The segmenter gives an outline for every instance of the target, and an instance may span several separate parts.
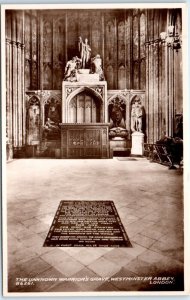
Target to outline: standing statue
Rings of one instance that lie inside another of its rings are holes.
[[[80,58],[81,60],[83,56],[83,41],[81,35],[78,40],[78,55]]]
[[[132,132],[139,131],[137,132],[142,132],[142,124],[143,110],[142,106],[136,101],[136,102],[132,104],[131,115],[131,128]]]
[[[133,102],[131,110],[131,128],[132,132],[135,132],[136,130],[136,112],[135,105]]]
[[[91,73],[94,73],[99,74],[99,78],[100,82],[102,80],[104,80],[104,74],[102,68],[102,60],[99,54],[96,55],[96,56],[91,59]]]
[[[78,49],[79,53],[82,63],[82,68],[84,69],[89,67],[89,65],[91,54],[91,48],[89,44],[88,45],[88,40],[86,37],[84,42],[83,43],[82,37],[79,37],[78,45]]]

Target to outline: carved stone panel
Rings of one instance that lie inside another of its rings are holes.
[[[53,89],[61,89],[61,84],[63,79],[64,73],[65,58],[64,55],[64,49],[66,41],[65,32],[65,18],[62,17],[58,19],[56,15],[53,20]]]
[[[114,56],[115,46],[115,27],[113,21],[108,21],[106,25],[106,29],[105,44],[106,45],[105,50],[105,59],[107,64],[112,63],[113,63],[115,55]]]
[[[43,88],[46,89],[52,89],[52,61],[53,41],[53,32],[52,17],[49,16],[48,18],[44,18],[43,23]]]
[[[68,60],[75,56],[79,54],[77,52],[76,54],[77,48],[78,35],[80,35],[82,34],[78,32],[77,23],[78,19],[78,15],[77,12],[73,12],[68,12],[67,17],[67,30],[68,34],[67,43],[67,56]]]
[[[100,54],[102,58],[102,53],[101,36],[101,27],[100,17],[100,13],[97,12],[92,15],[92,37],[93,37],[91,42],[92,46],[92,57],[93,57],[98,54]]]
[[[118,27],[118,61],[119,59],[118,63],[124,63],[125,61],[125,25],[124,21],[120,21],[122,22],[119,22]]]

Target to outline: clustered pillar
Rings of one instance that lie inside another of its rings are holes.
[[[148,29],[147,30],[147,40],[145,44],[146,48],[146,103],[145,108],[147,113],[146,124],[147,143],[154,143],[162,137],[164,136],[173,137],[175,133],[174,127],[175,117],[176,113],[181,113],[181,108],[179,103],[182,103],[182,75],[179,64],[181,57],[181,48],[177,51],[165,42],[160,39],[159,34],[163,31],[167,32],[168,24],[170,10],[165,15],[165,21],[159,24],[164,24],[164,27],[159,27],[157,28],[155,24]],[[147,18],[147,23],[153,19],[153,12],[149,11]],[[180,28],[178,28],[178,33],[180,33]]]
[[[23,27],[20,23],[22,20],[23,12],[16,11],[11,13],[7,18],[7,27],[8,27],[6,39],[6,100],[7,118],[6,127],[7,149],[7,159],[11,159],[13,157],[19,157],[23,156],[23,152],[25,144],[25,119],[24,108],[25,104],[24,97],[24,48],[23,31]]]

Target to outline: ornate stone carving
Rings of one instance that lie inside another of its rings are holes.
[[[127,130],[123,128],[119,127],[114,128],[110,129],[109,136],[111,139],[116,138],[127,138],[128,134]]]
[[[51,94],[51,92],[46,90],[37,90],[39,91],[35,91],[35,95],[36,94],[43,98],[45,97],[46,98],[50,96]]]
[[[96,92],[103,98],[103,87],[99,86],[95,86],[97,87],[92,87],[92,89]]]
[[[114,104],[117,98],[117,102],[119,99],[120,104],[126,104],[126,100],[124,96],[126,96],[126,94],[122,93],[124,94],[118,93],[120,94],[117,94],[108,99],[108,104]]]
[[[113,98],[109,101],[109,107],[108,105],[110,123],[111,128],[116,128],[118,127],[125,128],[125,120],[126,110],[126,106],[125,102],[123,98],[120,98],[117,96]]]
[[[79,87],[66,87],[66,98],[74,91]]]
[[[119,127],[120,122],[121,123],[123,116],[123,109],[120,104],[118,100],[118,104],[116,101],[114,104],[111,111],[111,116],[110,116],[114,124],[114,127]]]

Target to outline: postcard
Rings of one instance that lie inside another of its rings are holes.
[[[188,86],[187,61],[187,8],[185,3],[174,3],[137,4],[123,4],[1,5],[2,83],[3,186],[2,208],[3,212],[3,286],[4,296],[90,296],[163,295],[187,295],[189,291],[188,272],[188,194],[188,130],[184,130],[189,123],[187,95]]]

